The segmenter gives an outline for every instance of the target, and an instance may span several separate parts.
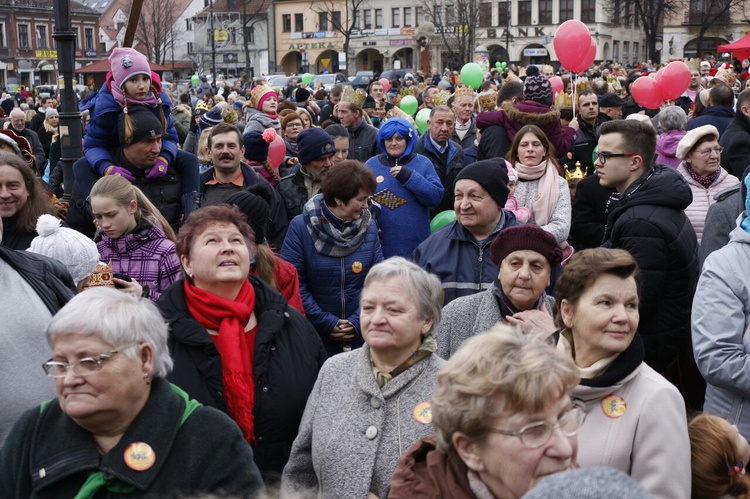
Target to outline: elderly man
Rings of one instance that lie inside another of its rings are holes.
[[[476,123],[474,119],[474,105],[475,95],[473,90],[469,87],[461,87],[455,92],[451,106],[456,116],[455,126],[451,139],[455,142],[459,144],[462,149],[471,147],[477,137],[477,132]]]
[[[456,176],[464,165],[463,150],[457,143],[451,140],[454,130],[456,117],[454,111],[446,106],[438,106],[432,109],[428,122],[428,132],[419,137],[414,153],[422,154],[431,161],[446,191],[440,205],[431,212],[436,213],[453,208],[453,192]]]
[[[346,100],[342,100],[337,107],[339,119],[342,125],[348,130],[350,137],[350,158],[355,159],[363,163],[380,152],[377,143],[377,136],[378,130],[374,127],[366,122],[363,109],[358,105]]]
[[[622,119],[623,115],[622,109],[627,103],[627,101],[619,97],[614,93],[609,92],[599,96],[599,115],[602,121],[617,120]]]
[[[498,158],[473,163],[462,169],[457,175],[453,192],[456,220],[434,233],[416,248],[412,256],[413,261],[441,279],[445,293],[445,304],[459,297],[471,295],[489,288],[497,277],[499,268],[489,257],[489,248],[496,235],[504,228],[518,224],[513,214],[504,210],[509,190],[507,186],[508,179],[504,161]]]
[[[41,142],[36,132],[26,127],[26,117],[24,111],[19,108],[14,108],[10,113],[10,128],[19,135],[27,139],[33,150],[35,159],[37,173],[41,174],[46,164],[46,156]]]

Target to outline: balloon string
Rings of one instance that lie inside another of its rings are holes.
[[[577,86],[575,80],[575,74],[577,73],[571,72],[572,77],[573,95],[573,118],[577,117],[576,116],[576,110],[577,104],[576,106],[577,96]]]

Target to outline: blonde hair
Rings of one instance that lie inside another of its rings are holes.
[[[172,228],[154,204],[145,196],[141,190],[133,185],[126,179],[118,175],[109,175],[101,178],[95,183],[90,193],[89,199],[96,197],[112,198],[119,204],[123,206],[128,206],[134,199],[138,205],[134,215],[136,222],[146,219],[154,225],[160,225],[169,240],[176,242],[176,237]]]
[[[207,164],[211,162],[211,158],[209,152],[209,143],[211,135],[210,130],[207,130],[199,134],[198,140],[197,151],[198,155],[199,163],[203,164]]]
[[[433,424],[437,435],[437,448],[454,461],[459,458],[453,443],[453,436],[457,431],[465,434],[469,439],[479,442],[485,439],[495,418],[516,413],[536,413],[544,410],[561,398],[569,394],[578,383],[580,378],[579,371],[570,356],[559,353],[554,346],[544,340],[545,335],[540,332],[523,333],[520,329],[498,323],[489,331],[466,340],[438,373],[438,388],[432,399]]]

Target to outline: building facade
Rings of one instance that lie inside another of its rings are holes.
[[[663,39],[663,53],[668,57],[683,58],[704,57],[708,55],[717,57],[717,46],[737,41],[750,31],[749,21],[744,11],[745,0],[724,0],[724,2],[707,2],[696,0],[686,0],[678,11],[666,17],[664,22]],[[704,36],[700,36],[701,29],[705,29]]]

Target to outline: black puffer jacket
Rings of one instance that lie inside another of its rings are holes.
[[[56,314],[77,292],[75,284],[65,267],[57,261],[44,256],[24,251],[20,251],[0,246],[0,259],[12,267],[35,291],[52,315]]]
[[[727,127],[720,139],[720,144],[724,149],[721,155],[721,165],[725,167],[729,173],[735,176],[741,181],[743,180],[742,174],[750,162],[750,120],[741,111],[737,111],[733,120]]]
[[[296,310],[289,306],[283,296],[256,278],[249,277],[256,293],[255,312],[258,322],[253,363],[253,374],[255,379],[254,428],[255,435],[254,458],[266,481],[279,476],[289,456],[307,400],[317,378],[318,371],[327,358],[319,336],[309,322]],[[183,283],[180,279],[163,294],[157,304],[170,327],[169,350],[174,360],[174,368],[168,379],[204,405],[217,408],[228,413],[224,395],[223,378],[220,355],[206,328],[193,318],[187,307]]]
[[[282,178],[277,187],[278,192],[283,200],[288,220],[290,223],[296,216],[301,214],[305,203],[309,200],[303,174],[298,167],[295,172],[286,177]]]
[[[666,365],[690,344],[690,320],[692,300],[698,277],[697,239],[694,229],[683,211],[692,201],[692,193],[684,178],[672,168],[664,165],[655,165],[627,189],[619,202],[611,206],[607,218],[603,246],[624,249],[630,252],[637,261],[643,276],[641,288],[640,319],[639,331],[643,338],[646,352],[646,363],[659,372],[664,372]]]

